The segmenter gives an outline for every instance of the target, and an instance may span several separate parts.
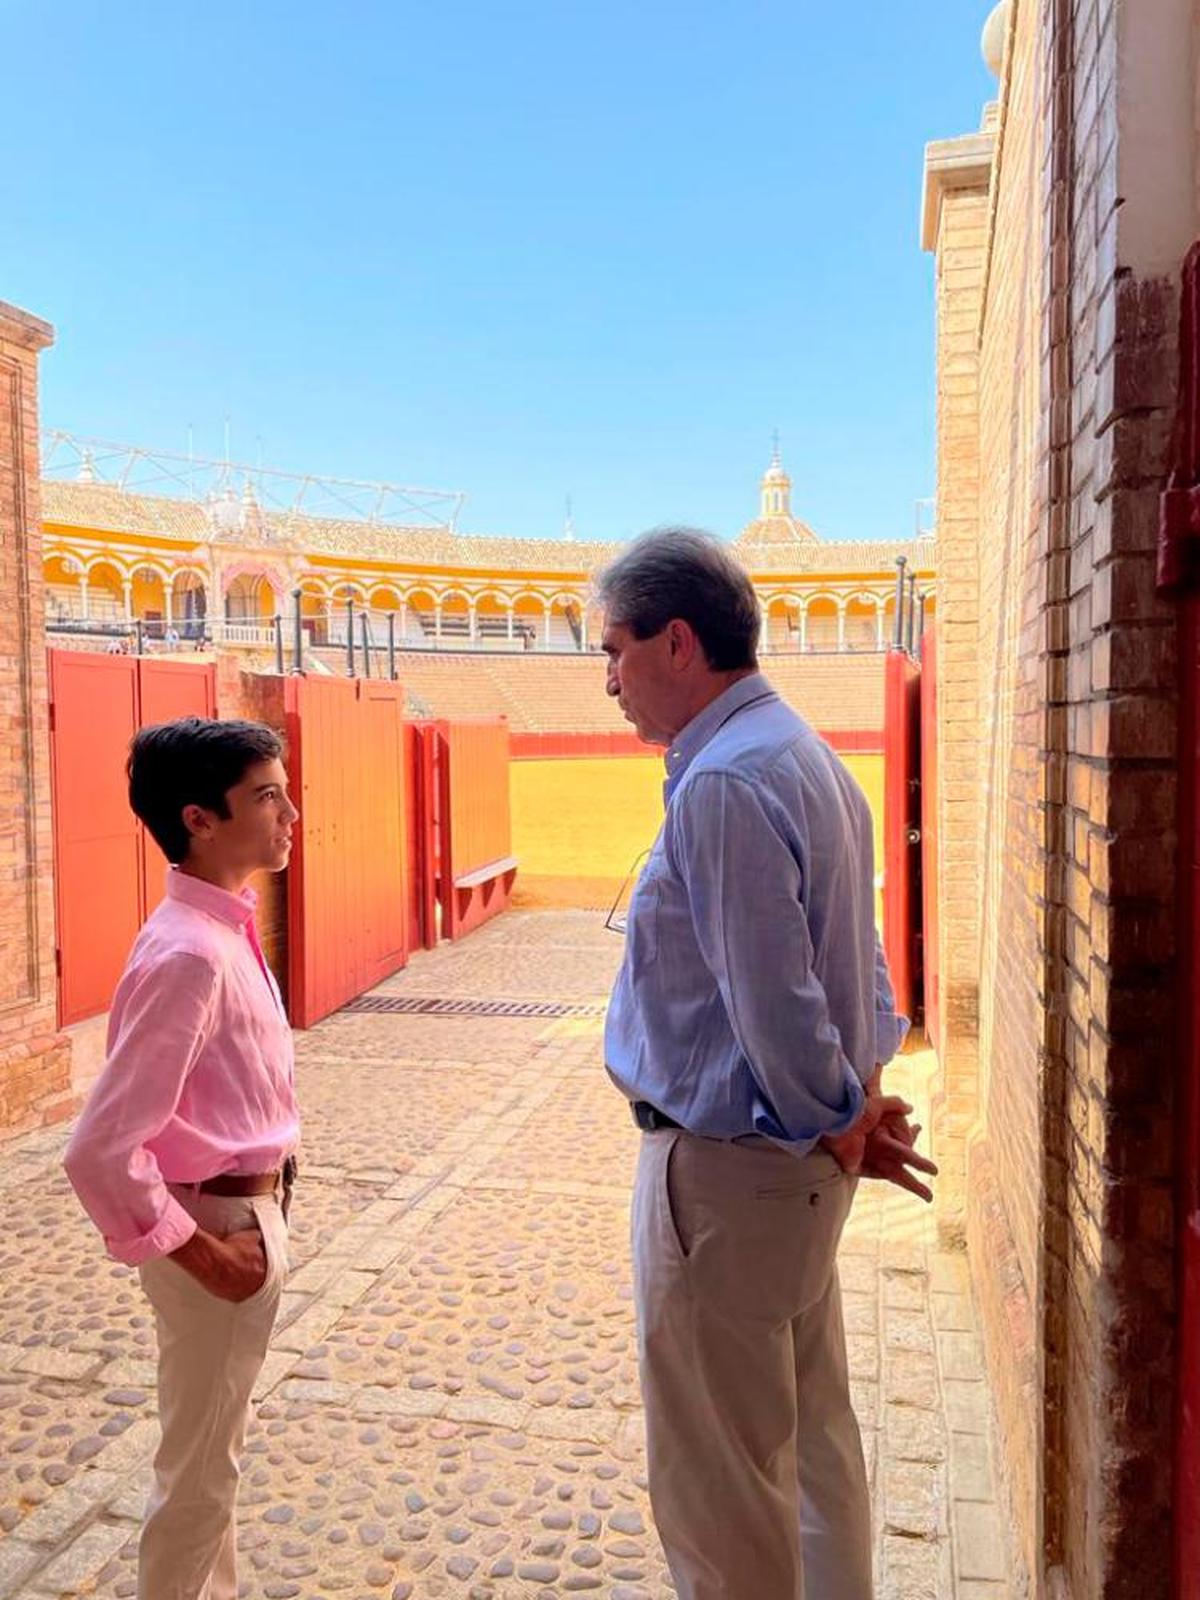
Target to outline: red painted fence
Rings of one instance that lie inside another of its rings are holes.
[[[511,826],[508,769],[510,737],[507,722],[500,718],[435,723],[440,768],[439,795],[440,802],[439,877],[443,937],[458,939],[507,908],[518,866],[511,853]]]
[[[125,764],[130,740],[139,727],[189,714],[215,715],[215,669],[209,665],[51,650],[49,662],[53,831],[54,835],[59,1022],[64,1027],[105,1011],[138,927],[161,897],[165,866],[157,846],[129,810]]]
[[[290,781],[301,813],[286,882],[286,990],[293,1025],[307,1027],[403,966],[411,951],[468,933],[508,906],[517,864],[511,853],[507,725],[502,721],[406,722],[401,686],[381,679],[254,677],[253,713],[287,732]],[[130,740],[139,726],[188,714],[216,716],[216,668],[203,664],[53,650],[50,654],[52,774],[60,1024],[71,1024],[105,1011],[137,929],[161,896],[165,867],[158,849],[129,811],[124,767]]]
[[[397,684],[364,679],[297,677],[284,680],[289,778],[300,813],[288,882],[288,992],[291,1021],[306,1028],[403,966],[408,958],[405,881],[409,832],[404,775],[403,695]]]
[[[923,920],[921,946],[922,990],[925,1032],[930,1043],[938,1049],[941,1023],[938,846],[938,816],[939,794],[937,722],[937,633],[932,629],[923,638],[921,652],[920,699],[920,810],[921,850],[920,863]]]
[[[885,720],[883,941],[899,1010],[915,1020],[920,1000],[921,884],[920,716],[921,712],[920,668],[903,650],[890,650],[885,661]]]

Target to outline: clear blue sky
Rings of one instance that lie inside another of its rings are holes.
[[[290,469],[466,490],[463,529],[526,536],[557,535],[569,491],[581,537],[622,538],[658,521],[686,519],[730,536],[753,514],[774,427],[779,427],[796,510],[826,537],[907,537],[917,499],[933,490],[932,263],[919,249],[918,216],[924,141],[973,130],[993,86],[977,47],[989,0],[679,4],[672,0],[528,0],[432,5],[209,0],[203,5],[10,1],[4,6],[6,159],[0,172],[0,295],[54,322],[59,339],[43,363],[43,422],[83,434],[183,451],[191,424],[198,454],[221,455],[226,413],[235,456]]]

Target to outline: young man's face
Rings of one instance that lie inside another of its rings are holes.
[[[280,758],[252,763],[239,783],[227,791],[225,798],[229,816],[225,819],[199,807],[185,808],[184,816],[193,836],[192,854],[223,876],[244,879],[259,870],[280,871],[287,865],[291,850],[293,826],[299,815],[287,792],[287,772]]]

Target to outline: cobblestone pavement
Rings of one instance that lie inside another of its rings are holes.
[[[299,1080],[306,1125],[303,1176],[293,1213],[293,1267],[249,1438],[240,1512],[243,1594],[258,1598],[532,1600],[591,1593],[612,1600],[655,1600],[673,1594],[646,1503],[627,1245],[627,1216],[637,1137],[600,1067],[600,1009],[621,948],[593,915],[512,912],[463,943],[422,956],[380,988],[382,994],[569,1002],[562,1018],[342,1014],[298,1038]],[[107,1261],[60,1174],[61,1128],[6,1145],[0,1175],[0,1596],[133,1595],[136,1535],[155,1435],[152,1326],[133,1273]],[[854,1378],[875,1490],[879,1592],[889,1600],[1008,1600],[1004,1533],[993,1495],[987,1397],[963,1258],[936,1250],[930,1213],[898,1193],[863,1184],[840,1258]],[[931,1060],[914,1054],[895,1066],[890,1083],[924,1099]]]

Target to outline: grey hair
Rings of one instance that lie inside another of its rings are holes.
[[[756,650],[760,625],[760,606],[749,576],[721,542],[709,532],[689,527],[663,526],[643,534],[596,577],[596,595],[610,623],[628,627],[638,640],[656,636],[674,619],[686,621],[697,636],[710,667],[718,672],[757,666]]]

